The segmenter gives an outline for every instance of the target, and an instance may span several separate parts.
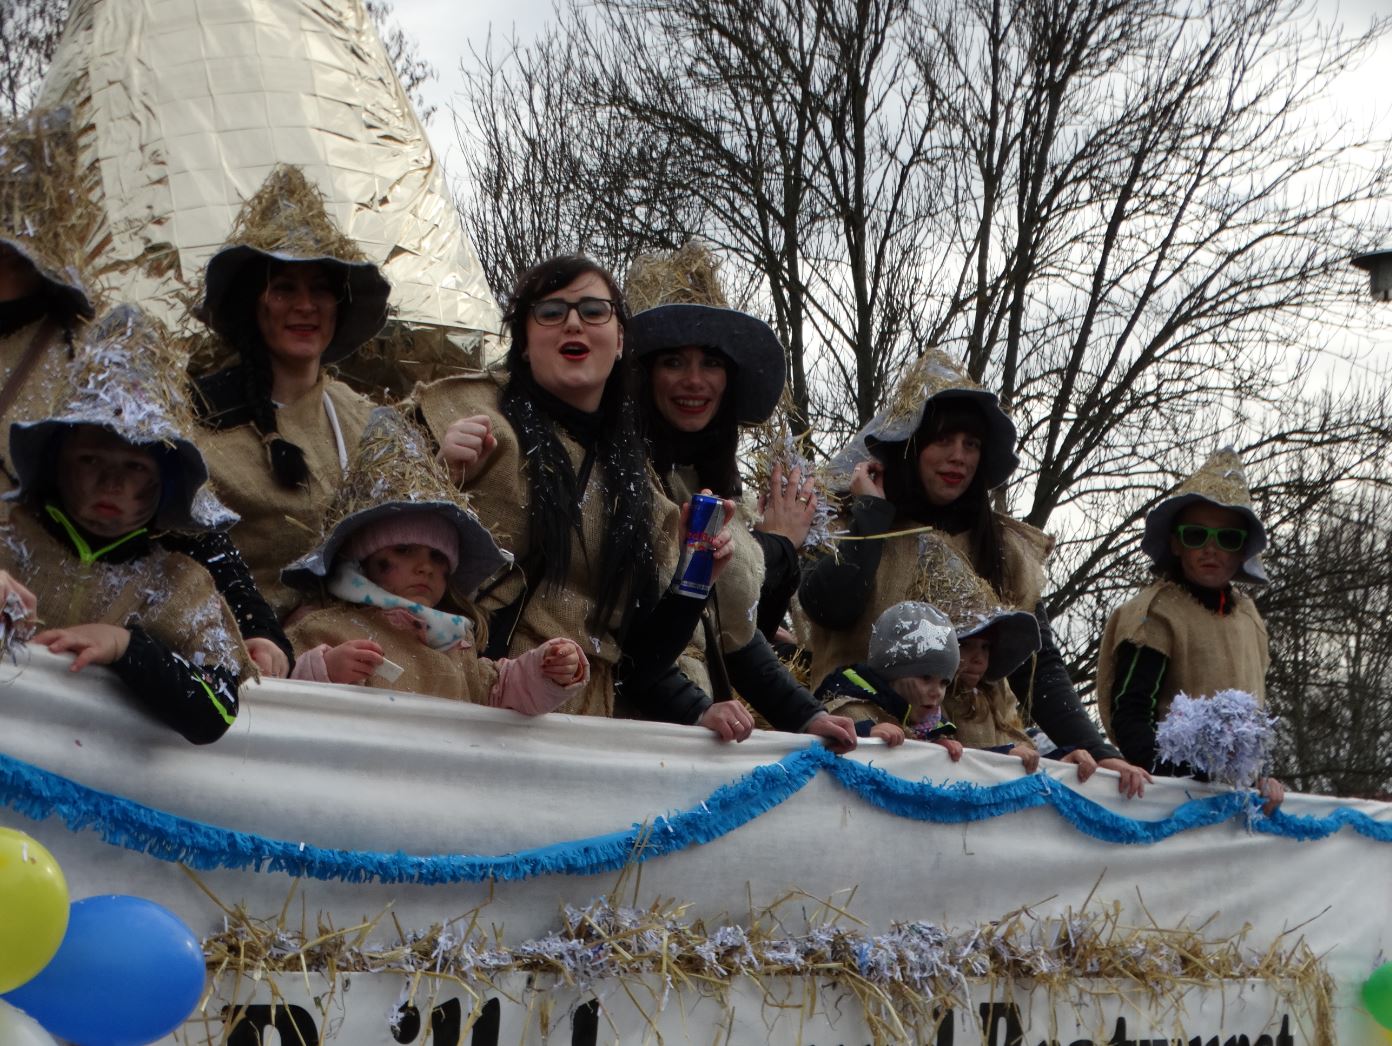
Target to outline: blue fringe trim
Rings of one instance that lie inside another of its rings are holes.
[[[938,823],[966,823],[1047,806],[1082,833],[1113,844],[1154,843],[1183,831],[1250,816],[1257,799],[1253,793],[1232,793],[1185,802],[1163,821],[1141,821],[1110,811],[1040,773],[995,786],[910,782],[870,765],[840,759],[817,743],[772,764],[764,765],[719,788],[699,805],[620,831],[502,855],[428,855],[324,848],[216,827],[147,807],[0,754],[0,802],[35,821],[57,815],[72,832],[93,828],[107,843],[201,870],[229,868],[276,872],[322,880],[430,884],[519,880],[546,874],[593,875],[715,840],[752,821],[796,793],[822,769],[870,805],[905,819]],[[1255,816],[1252,830],[1300,841],[1322,839],[1346,827],[1372,840],[1392,843],[1392,823],[1376,821],[1359,811],[1341,809],[1326,817]]]

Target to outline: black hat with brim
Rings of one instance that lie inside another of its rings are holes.
[[[955,630],[959,641],[991,631],[989,662],[982,679],[989,682],[1005,678],[1026,662],[1041,646],[1040,630],[1034,614],[1024,610],[1007,610],[1001,608],[992,612],[979,615],[976,620]]]
[[[95,317],[95,308],[83,284],[71,268],[59,271],[39,257],[24,241],[0,234],[0,243],[12,249],[27,261],[50,288],[50,294],[56,299],[64,312],[89,319]]]
[[[1171,549],[1170,540],[1178,516],[1191,505],[1199,504],[1212,506],[1237,513],[1243,517],[1247,525],[1248,537],[1244,552],[1248,557],[1236,573],[1236,579],[1256,584],[1265,584],[1269,581],[1258,555],[1267,548],[1268,540],[1263,524],[1251,508],[1240,504],[1227,504],[1194,491],[1190,491],[1165,499],[1147,514],[1141,548],[1157,567],[1165,570],[1175,562],[1175,556]]]
[[[378,267],[370,261],[351,262],[328,256],[304,256],[286,252],[266,251],[244,244],[224,247],[208,262],[205,275],[205,298],[194,313],[215,332],[229,339],[236,325],[231,320],[232,311],[254,307],[252,302],[229,300],[229,293],[243,267],[250,263],[275,261],[292,264],[319,264],[342,275],[346,289],[345,297],[338,303],[334,334],[323,355],[322,362],[331,363],[347,357],[378,334],[386,324],[391,286]]]
[[[903,457],[907,445],[921,425],[929,404],[956,399],[972,403],[979,407],[986,426],[981,463],[979,470],[987,490],[994,489],[1007,481],[1020,463],[1014,449],[1018,438],[1014,424],[1001,409],[996,395],[986,390],[966,388],[946,388],[924,400],[915,412],[896,422],[873,419],[862,432],[865,449],[881,462],[888,463]]]
[[[733,382],[735,418],[738,424],[760,424],[771,416],[782,396],[785,382],[786,366],[783,348],[772,328],[761,319],[737,310],[705,305],[680,303],[657,306],[638,313],[632,317],[626,329],[626,342],[635,358],[640,359],[661,352],[690,347],[711,348],[729,359],[736,369]]]

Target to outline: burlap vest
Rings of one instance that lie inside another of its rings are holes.
[[[871,627],[882,612],[901,601],[923,598],[916,590],[920,546],[932,540],[944,540],[968,559],[968,533],[949,535],[936,531],[929,535],[911,534],[881,539],[883,551],[870,594],[859,617],[849,629],[829,630],[809,620],[810,646],[813,657],[811,680],[814,687],[839,667],[867,660]],[[1032,527],[1003,515],[996,516],[1001,527],[1007,592],[1000,594],[1009,603],[1032,610],[1040,600],[1045,578],[1044,564],[1053,546],[1053,538]],[[899,516],[890,531],[916,529],[922,525]],[[848,520],[840,521],[840,530],[850,525]]]
[[[324,514],[340,482],[342,472],[335,438],[322,402],[325,394],[332,400],[347,452],[352,455],[374,405],[348,387],[322,373],[318,383],[307,395],[277,411],[278,432],[303,450],[310,475],[307,486],[291,489],[280,485],[271,470],[268,454],[260,435],[251,424],[220,430],[201,428],[195,436],[206,461],[218,496],[243,518],[229,533],[251,570],[259,589],[282,620],[300,602],[301,594],[280,582],[280,570],[317,545]]]
[[[594,607],[598,562],[611,512],[600,497],[602,467],[595,463],[582,502],[580,535],[572,531],[569,575],[559,587],[544,584],[530,598],[514,632],[508,651],[514,656],[556,637],[570,638],[580,645],[591,663],[591,679],[584,691],[556,710],[563,713],[610,716],[614,707],[613,669],[619,655],[617,635],[626,607],[622,601],[602,628],[594,629],[589,622]],[[477,415],[488,416],[498,446],[467,486],[471,506],[502,548],[512,551],[520,565],[530,552],[528,463],[523,460],[516,434],[498,406],[500,388],[491,375],[477,371],[416,388],[413,398],[437,442],[455,419]],[[654,486],[654,546],[659,581],[669,579],[675,567],[680,511]],[[486,615],[513,602],[526,587],[522,572],[517,566],[500,583],[480,595],[478,606]],[[557,432],[574,468],[579,469],[585,450],[560,428]]]
[[[13,471],[13,466],[8,464],[10,424],[17,421],[36,421],[52,416],[56,399],[66,389],[68,354],[62,328],[56,328],[26,379],[18,387],[17,395],[10,407],[0,419],[0,458],[6,462],[9,471],[0,468],[0,494],[7,493],[15,487],[8,473]],[[0,338],[0,389],[8,382],[40,328],[41,320]],[[0,519],[9,509],[7,504],[0,507]]]
[[[1192,697],[1210,696],[1223,689],[1243,689],[1265,704],[1265,679],[1270,660],[1267,629],[1251,598],[1234,590],[1232,613],[1223,616],[1210,611],[1178,584],[1163,580],[1148,586],[1112,614],[1106,624],[1099,657],[1096,695],[1101,719],[1111,737],[1111,711],[1118,644],[1128,642],[1155,650],[1170,660],[1156,702],[1156,722],[1164,718],[1176,693],[1183,692]]]
[[[72,551],[45,529],[26,506],[16,506],[0,533],[0,567],[10,572],[36,595],[39,620],[46,627],[65,627],[88,623],[103,623],[126,627],[137,626],[195,665],[220,666],[246,679],[252,675],[251,662],[233,616],[206,569],[187,556],[154,545],[148,555],[125,563],[84,565]]]
[[[757,629],[758,603],[764,576],[763,551],[751,533],[752,518],[742,501],[730,525],[734,548],[732,560],[718,579],[706,610],[712,620],[718,622],[722,652],[729,653],[739,651],[751,642]],[[705,629],[698,625],[686,650],[679,659],[678,666],[690,680],[708,694],[712,693],[707,658]],[[672,470],[664,479],[667,493],[679,506],[700,490],[694,468]]]
[[[1015,696],[1005,680],[983,684],[968,691],[953,687],[944,701],[944,714],[958,728],[954,738],[969,748],[988,748],[1011,744],[1033,745],[1024,729]]]
[[[310,612],[289,628],[287,634],[298,655],[322,643],[334,646],[353,639],[369,639],[381,645],[385,657],[405,669],[402,676],[390,683],[378,676],[370,676],[364,685],[388,690],[416,693],[487,704],[489,692],[497,679],[497,668],[490,662],[479,659],[477,649],[435,650],[420,642],[416,635],[395,627],[381,611],[334,600],[331,605]]]

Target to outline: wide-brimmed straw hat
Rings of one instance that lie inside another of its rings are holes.
[[[467,495],[456,489],[434,455],[427,435],[398,409],[387,407],[374,409],[332,504],[326,513],[320,544],[283,570],[280,577],[287,585],[313,592],[331,574],[340,551],[355,533],[380,521],[429,514],[446,520],[458,534],[458,559],[449,581],[462,596],[470,596],[485,582],[511,563],[512,556],[498,547],[489,531],[469,508]]]
[[[1212,454],[1197,471],[1147,514],[1141,548],[1159,568],[1166,569],[1176,560],[1170,542],[1179,515],[1188,507],[1195,504],[1207,504],[1237,513],[1244,518],[1248,536],[1244,551],[1248,557],[1237,573],[1237,579],[1263,585],[1269,580],[1258,557],[1269,544],[1264,526],[1254,510],[1249,486],[1240,457],[1232,447],[1225,447]]]
[[[270,261],[319,264],[342,278],[344,294],[337,307],[334,333],[322,358],[328,364],[346,357],[381,332],[387,320],[390,285],[378,266],[368,260],[354,241],[342,233],[328,213],[323,193],[310,183],[300,168],[283,164],[274,169],[257,192],[242,206],[226,244],[209,260],[204,275],[203,296],[195,314],[219,335],[228,339],[237,328],[237,313],[254,308],[253,301],[238,300],[230,293],[245,265]]]
[[[626,344],[636,360],[669,350],[693,347],[713,349],[727,358],[735,368],[726,391],[732,395],[736,423],[743,425],[759,424],[770,418],[782,395],[786,376],[785,352],[771,326],[757,317],[729,307],[719,281],[717,263],[708,248],[693,240],[669,255],[644,255],[635,260],[626,280],[626,295],[633,315],[625,331]]]
[[[160,461],[162,495],[152,525],[164,530],[195,531],[225,529],[238,519],[204,487],[209,474],[204,459],[189,434],[195,430],[183,384],[184,364],[162,325],[135,305],[119,304],[91,323],[66,375],[67,386],[52,391],[57,405],[47,418],[10,425],[10,458],[19,479],[18,488],[6,497],[17,500],[52,483],[56,440],[79,425],[101,427],[137,447],[155,452]]]

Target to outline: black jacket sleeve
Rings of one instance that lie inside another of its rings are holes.
[[[846,629],[852,627],[862,614],[871,592],[882,555],[883,543],[879,541],[849,541],[838,544],[839,556],[827,555],[819,559],[804,573],[799,591],[799,598],[803,609],[813,621],[828,629]],[[895,507],[887,500],[871,496],[857,496],[852,503],[850,533],[856,536],[880,534],[889,531],[895,517]]]
[[[1041,644],[1039,652],[1009,676],[1009,682],[1018,699],[1029,708],[1031,717],[1057,745],[1083,748],[1097,760],[1120,757],[1121,753],[1106,741],[1084,709],[1072,684],[1055,641],[1045,608],[1041,602],[1033,609],[1039,625]]]
[[[758,629],[771,643],[776,631],[781,625],[800,582],[800,564],[797,550],[786,536],[756,530],[751,533],[763,552],[764,576],[760,591],[756,620]]]
[[[219,592],[230,607],[244,639],[264,638],[274,642],[294,664],[295,654],[273,610],[261,594],[251,573],[239,551],[228,535],[219,532],[196,534],[163,534],[159,542],[166,548],[189,556],[207,569]]]
[[[1168,667],[1168,659],[1155,649],[1122,641],[1117,648],[1116,672],[1112,687],[1113,699],[1111,727],[1125,758],[1130,762],[1149,769],[1154,766],[1156,755],[1156,698]]]
[[[616,683],[623,688],[629,699],[641,701],[640,695],[666,676],[674,667],[678,657],[690,644],[706,601],[668,591],[662,595],[649,613],[640,606],[633,608],[625,630],[616,673]]]
[[[694,724],[712,703],[711,697],[694,684],[673,664],[669,664],[665,670],[646,680],[641,689],[630,680],[620,679],[618,683],[619,697],[631,712],[641,718],[683,724]]]
[[[822,711],[821,706],[806,689],[797,682],[778,658],[762,634],[756,633],[750,643],[738,651],[723,655],[733,688],[777,730],[789,732],[801,732],[810,720]]]
[[[131,627],[127,651],[110,666],[126,686],[147,709],[194,744],[207,744],[219,739],[233,723],[238,711],[237,678],[223,668],[198,668],[138,627]]]

